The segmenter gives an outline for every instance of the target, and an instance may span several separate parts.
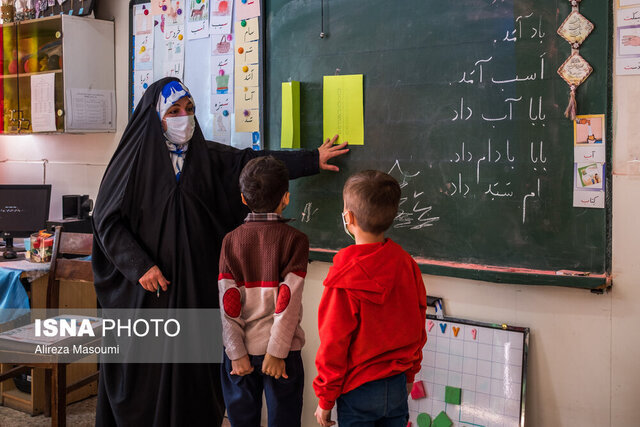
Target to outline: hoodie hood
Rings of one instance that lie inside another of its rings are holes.
[[[375,304],[383,304],[396,283],[396,272],[404,263],[398,254],[404,254],[402,248],[390,239],[387,238],[384,242],[367,244],[352,245],[342,250],[334,257],[332,266],[323,285],[329,288],[338,288],[347,290],[352,296],[362,301],[368,301]]]

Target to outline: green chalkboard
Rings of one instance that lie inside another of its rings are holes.
[[[279,148],[281,111],[281,83],[290,80],[301,81],[301,134],[304,148],[315,148],[322,139],[322,77],[337,74],[364,74],[365,146],[351,147],[351,153],[338,161],[340,174],[325,173],[291,183],[292,203],[286,212],[309,237],[315,259],[330,260],[334,252],[352,243],[341,228],[342,186],[348,175],[363,169],[378,169],[392,174],[402,185],[403,197],[398,217],[388,234],[417,259],[424,272],[500,282],[561,285],[595,289],[608,283],[610,252],[610,173],[605,170],[607,209],[573,208],[574,168],[573,122],[562,116],[568,101],[568,86],[555,72],[571,52],[570,45],[555,33],[572,8],[567,0],[385,0],[265,0],[265,131],[268,148]],[[578,91],[578,114],[607,114],[607,130],[610,110],[610,1],[584,0],[579,11],[596,25],[579,52],[595,70]],[[578,275],[559,274],[563,269],[582,273]],[[610,159],[611,138],[607,139],[607,159]]]

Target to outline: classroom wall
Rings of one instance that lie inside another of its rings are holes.
[[[637,361],[640,350],[640,287],[636,278],[640,276],[640,230],[637,224],[637,214],[640,210],[640,175],[640,168],[629,162],[637,152],[640,157],[639,113],[640,77],[614,77],[614,114],[613,255],[614,291],[605,295],[594,295],[582,290],[547,287],[503,285],[443,277],[424,276],[428,294],[444,297],[447,315],[493,322],[504,322],[531,328],[526,409],[527,426],[601,426],[620,427],[638,425],[637,406],[640,387],[640,370]],[[52,218],[61,216],[60,199],[61,194],[84,193],[96,196],[101,176],[127,122],[128,0],[101,2],[100,18],[115,18],[118,132],[114,134],[82,135],[0,137],[0,183],[41,183],[43,176],[42,159],[48,159],[47,182],[53,184]],[[311,386],[315,373],[314,358],[318,345],[316,315],[324,278],[330,265],[314,261],[310,266],[305,288],[303,325],[308,339],[303,354],[307,373],[303,426],[313,426],[316,401]],[[5,163],[4,159],[29,161],[34,163]]]

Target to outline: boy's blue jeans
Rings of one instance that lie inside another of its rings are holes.
[[[406,427],[409,418],[408,407],[408,397],[406,387],[406,378],[405,373],[366,383],[347,393],[340,396],[337,401],[338,427]]]
[[[301,423],[302,404],[304,380],[304,372],[300,351],[290,351],[288,356],[285,360],[285,370],[289,378],[287,379],[281,378],[277,380],[270,376],[263,374],[261,370],[264,356],[249,356],[254,371],[246,376],[229,375],[232,369],[231,362],[225,352],[222,366],[221,379],[223,394],[229,420],[233,427],[260,427],[263,389],[267,405],[268,421],[268,427],[300,427]]]

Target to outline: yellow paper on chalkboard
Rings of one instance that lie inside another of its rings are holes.
[[[358,75],[324,76],[323,85],[323,135],[325,140],[339,134],[338,143],[348,141],[350,145],[364,145],[363,93],[363,74]]]
[[[281,148],[300,148],[300,83],[296,81],[282,83],[282,108],[281,131]]]

